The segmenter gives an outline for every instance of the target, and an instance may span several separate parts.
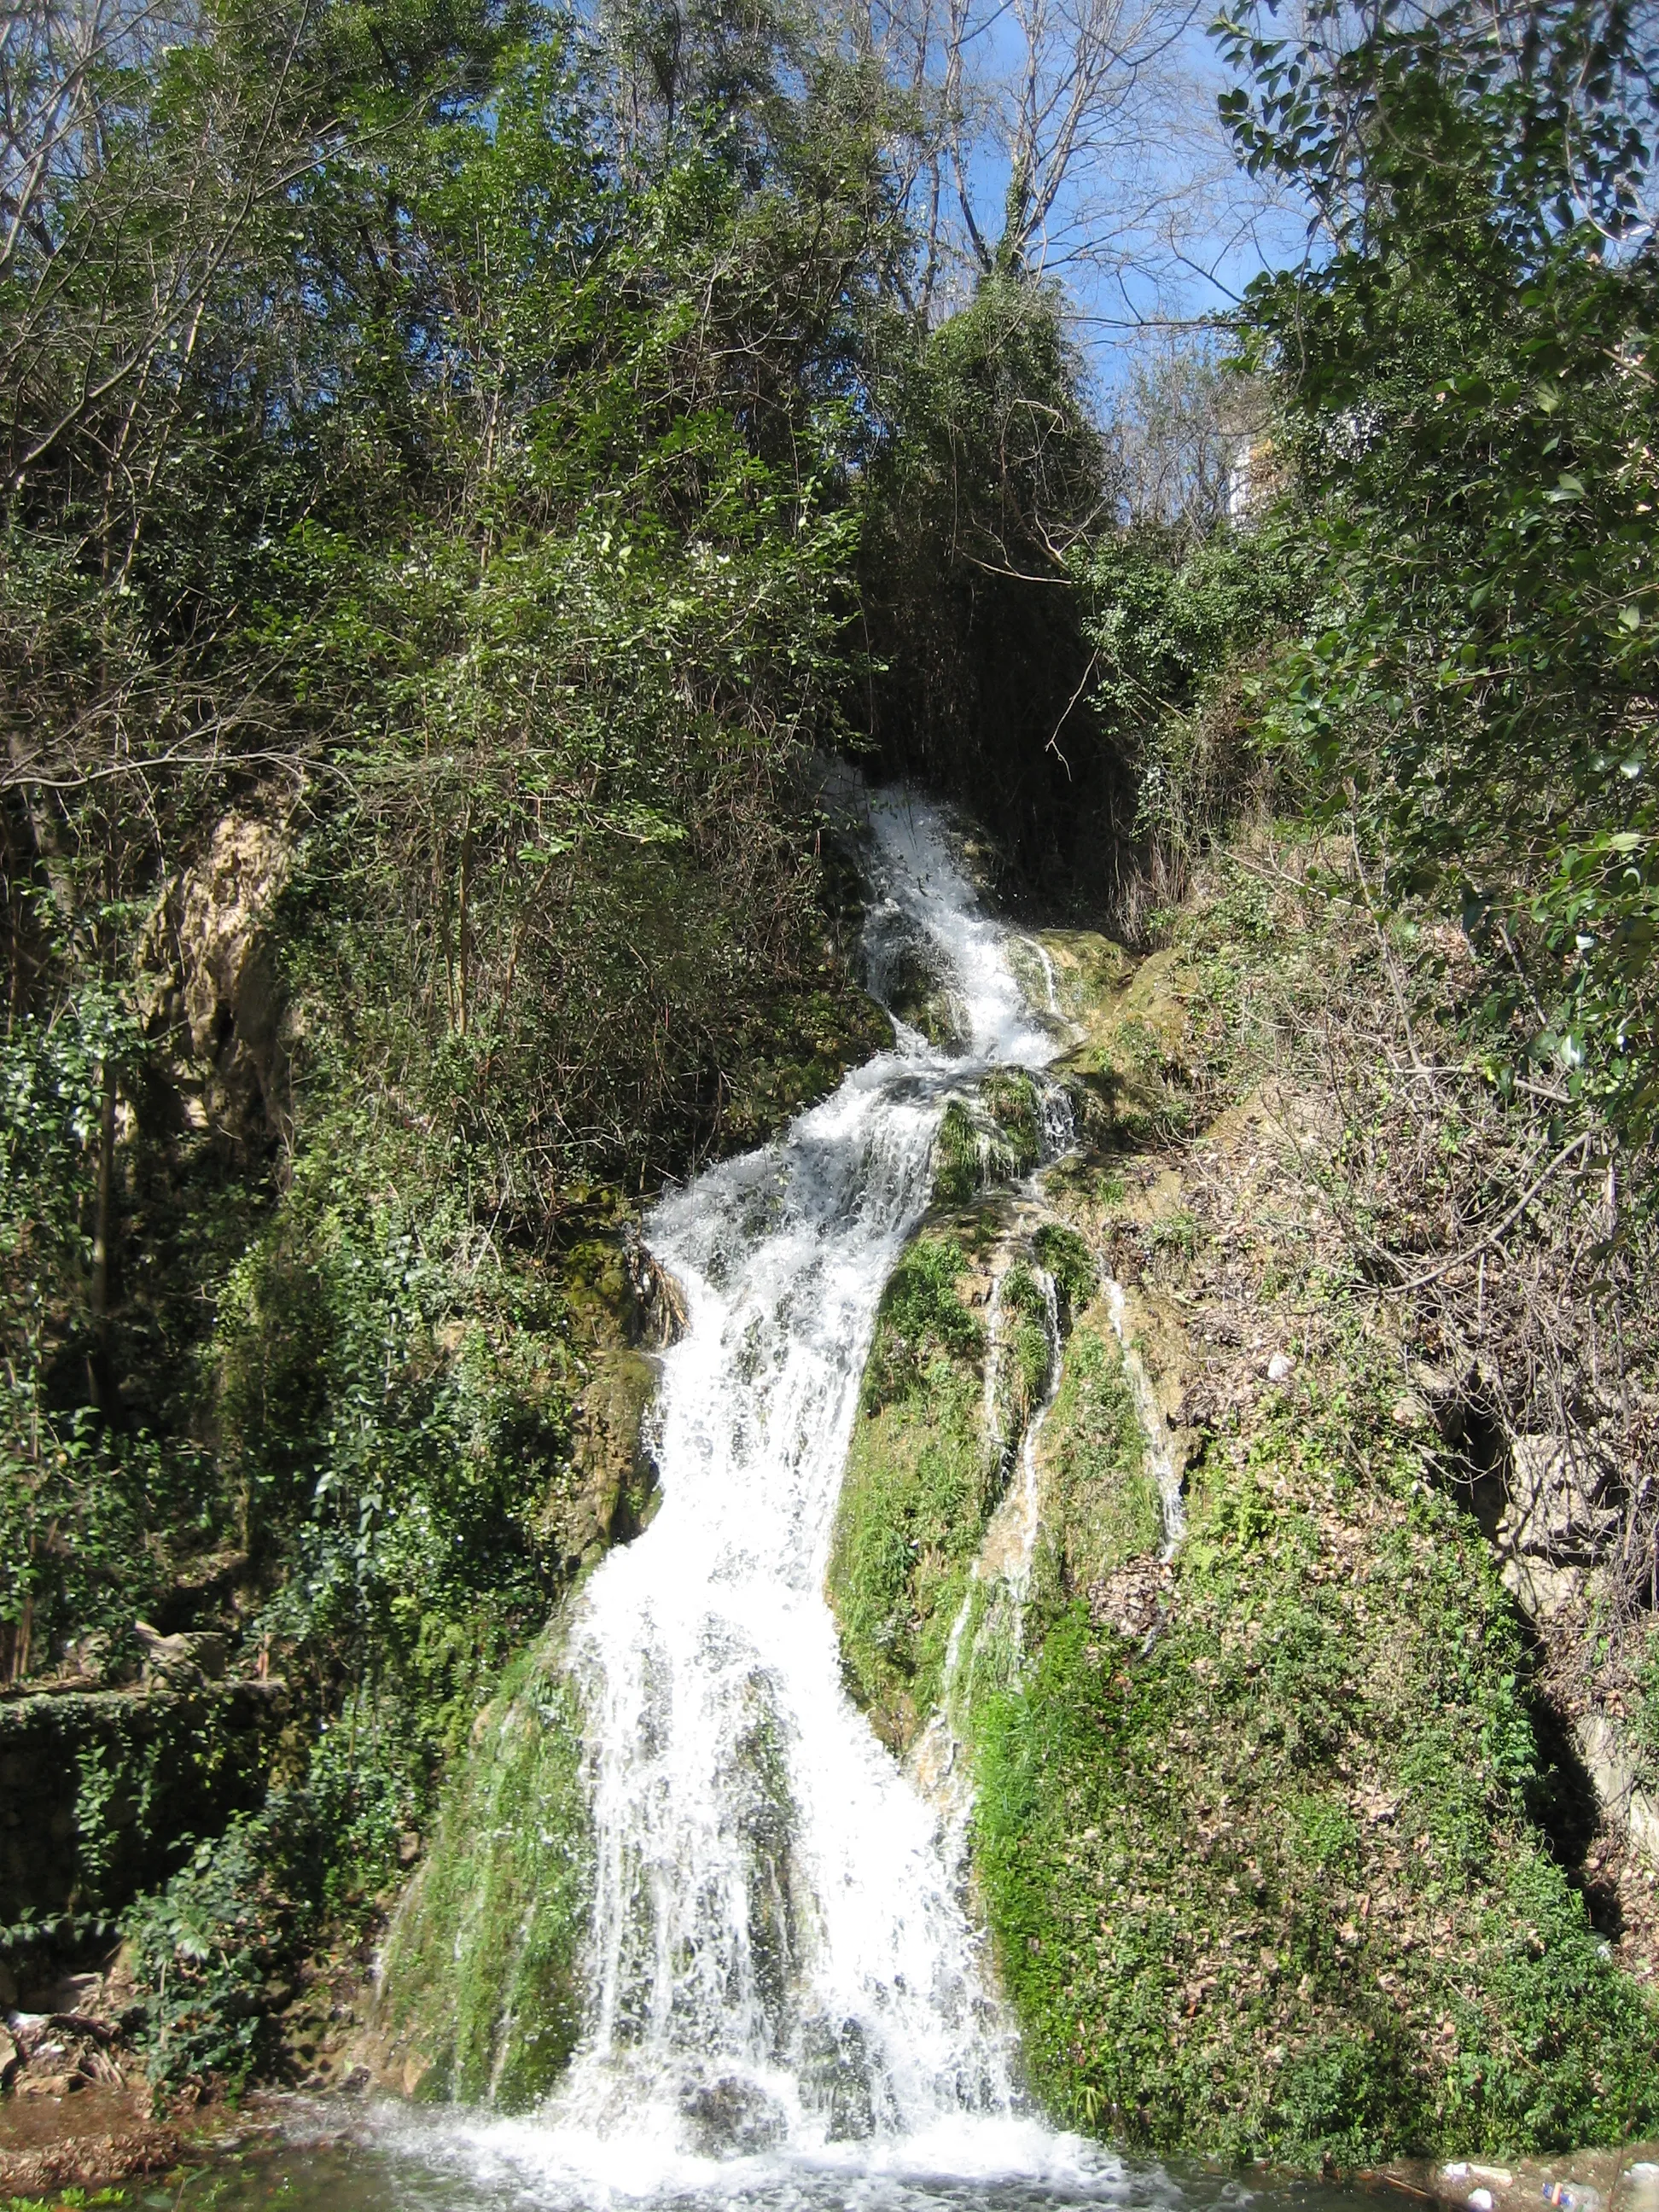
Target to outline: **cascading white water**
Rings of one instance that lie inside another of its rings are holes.
[[[769,1148],[714,1169],[659,1206],[647,1226],[649,1248],[684,1288],[689,1326],[664,1360],[655,1440],[663,1502],[645,1534],[607,1559],[589,1583],[571,1643],[590,1717],[597,1853],[594,2027],[541,2124],[578,2135],[717,2153],[904,2136],[1012,2107],[1006,2043],[939,1820],[847,1698],[823,1581],[858,1388],[884,1284],[927,1200],[933,1141],[950,1093],[993,1064],[1041,1067],[1055,1043],[1028,1012],[994,924],[981,913],[929,809],[890,796],[871,807],[875,890],[866,940],[872,981],[919,954],[949,989],[970,1042],[951,1057],[910,1029]]]

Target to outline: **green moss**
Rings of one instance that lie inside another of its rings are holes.
[[[584,2002],[580,1963],[587,1929],[592,1875],[590,1819],[581,1778],[580,1717],[575,1691],[562,1668],[560,1639],[552,1632],[509,1669],[447,1791],[434,1849],[395,1920],[386,1957],[384,2008],[386,2024],[414,2067],[422,2095],[524,2110],[538,2101],[563,2069],[580,2030]]]
[[[1042,1146],[1041,1115],[1037,1091],[1031,1077],[1021,1070],[1000,1069],[988,1074],[980,1089],[981,1103],[998,1130],[1012,1176],[1029,1175],[1039,1162]]]
[[[924,1379],[935,1359],[975,1362],[984,1351],[984,1328],[957,1296],[956,1285],[966,1265],[966,1255],[956,1240],[922,1237],[909,1248],[890,1279],[881,1304],[875,1337],[862,1384],[862,1407],[867,1415],[923,1388]]]
[[[981,1134],[965,1104],[953,1100],[945,1110],[935,1142],[933,1194],[935,1204],[968,1205],[978,1195],[983,1182]]]
[[[997,1395],[1005,1437],[1013,1437],[1022,1434],[1047,1391],[1054,1354],[1046,1295],[1029,1266],[1016,1261],[1002,1277],[998,1355]]]
[[[1036,1086],[1030,1076],[1019,1071],[999,1070],[984,1078],[972,1106],[957,1099],[948,1106],[935,1142],[933,1199],[938,1205],[969,1206],[988,1188],[1017,1181],[1032,1173],[1041,1158],[1041,1115]]]
[[[1145,1468],[1145,1443],[1115,1339],[1103,1313],[1081,1316],[1066,1346],[1059,1391],[1041,1437],[1040,1463],[1042,1520],[1033,1586],[1041,1609],[1049,1609],[1083,1595],[1126,1560],[1155,1552],[1163,1538],[1162,1504],[1157,1485]]]
[[[919,1032],[936,1048],[948,1052],[965,1049],[970,1039],[963,1004],[922,945],[908,946],[892,958],[881,982],[884,999],[895,1017]]]
[[[838,1620],[848,1686],[890,1747],[902,1748],[938,1698],[950,1636],[966,1589],[969,1569],[995,1499],[997,1468],[981,1431],[980,1385],[974,1373],[940,1358],[928,1366],[908,1395],[861,1420],[855,1433],[838,1510],[826,1587]]]
[[[1065,1325],[1089,1302],[1098,1283],[1098,1271],[1086,1240],[1079,1233],[1058,1222],[1044,1221],[1033,1234],[1033,1249],[1038,1263],[1054,1279]]]
[[[975,1856],[1002,1975],[1018,2015],[1033,2085],[1059,2114],[1155,2151],[1360,2163],[1416,2151],[1511,2154],[1607,2141],[1659,2124],[1659,2013],[1602,1955],[1580,1899],[1527,1815],[1539,1778],[1518,1626],[1472,1522],[1414,1481],[1415,1462],[1391,1442],[1381,1405],[1356,1389],[1353,1401],[1285,1403],[1242,1461],[1200,1474],[1166,1629],[1147,1652],[1093,1624],[1080,1601],[1054,1620],[1030,1675],[981,1703],[974,1725],[980,1778]],[[1074,1338],[1067,1379],[1103,1413],[1112,1395]]]

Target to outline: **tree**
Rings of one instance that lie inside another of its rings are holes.
[[[1226,43],[1246,79],[1227,106],[1244,157],[1302,183],[1323,243],[1320,258],[1253,288],[1244,322],[1251,350],[1276,379],[1286,410],[1285,436],[1321,555],[1314,632],[1281,669],[1273,719],[1281,740],[1311,750],[1333,807],[1353,805],[1398,884],[1452,902],[1474,937],[1498,950],[1502,974],[1488,1008],[1505,1054],[1532,1060],[1541,1081],[1604,1111],[1632,1142],[1648,1139],[1659,1115],[1654,703],[1659,694],[1659,574],[1655,569],[1653,416],[1659,264],[1646,201],[1659,130],[1651,27],[1614,0],[1545,0],[1501,12],[1457,3],[1425,10],[1382,0],[1359,18],[1322,4],[1304,40],[1279,39],[1267,17],[1234,20]]]

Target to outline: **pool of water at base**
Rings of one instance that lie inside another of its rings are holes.
[[[537,2122],[371,2106],[343,2123],[337,2107],[283,2099],[263,2116],[277,2125],[216,2155],[185,2186],[132,2192],[128,2205],[143,2212],[1362,2212],[1390,2201],[1384,2192],[1255,2171],[1242,2175],[1195,2165],[1127,2160],[1089,2141],[1016,2120],[940,2130],[937,2140],[911,2138],[884,2150],[772,2154],[721,2160],[679,2157],[665,2167],[646,2145],[631,2161],[626,2140],[605,2142],[602,2159],[574,2164]]]

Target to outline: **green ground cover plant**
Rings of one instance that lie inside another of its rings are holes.
[[[1171,1611],[1150,1650],[1136,1648],[1075,1600],[1050,1626],[1028,1676],[980,1712],[976,1866],[1036,2087],[1077,2121],[1153,2149],[1211,2142],[1224,2154],[1356,2165],[1413,2152],[1547,2150],[1653,2125],[1656,2016],[1639,1989],[1610,1964],[1578,1895],[1528,1815],[1542,1782],[1518,1626],[1470,1520],[1419,1482],[1412,1456],[1384,1443],[1383,1409],[1354,1383],[1330,1401],[1297,1391],[1244,1452],[1207,1465],[1194,1486],[1188,1538],[1175,1563]]]
[[[1080,1315],[1066,1341],[1060,1382],[1038,1445],[1042,1519],[1032,1574],[1034,1639],[1045,1620],[1088,1592],[1122,1562],[1155,1553],[1163,1536],[1162,1504],[1157,1485],[1145,1468],[1145,1440],[1109,1318],[1097,1306]]]
[[[1020,1179],[1032,1171],[1042,1155],[1038,1100],[1032,1079],[1021,1070],[995,1070],[981,1081],[971,1102],[955,1098],[948,1105],[935,1142],[933,1199],[940,1206],[970,1206],[988,1188]]]

